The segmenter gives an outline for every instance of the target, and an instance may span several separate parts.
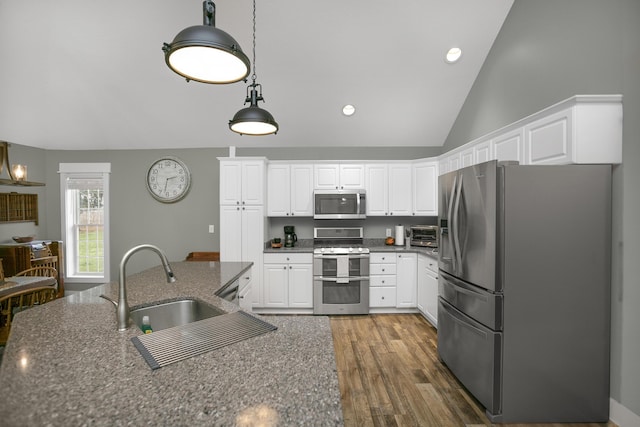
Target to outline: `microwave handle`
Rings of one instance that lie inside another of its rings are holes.
[[[357,204],[357,208],[356,212],[359,213],[361,212],[361,193],[358,192],[356,196]]]

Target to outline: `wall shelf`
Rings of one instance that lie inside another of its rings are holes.
[[[30,181],[21,181],[6,179],[1,179],[0,177],[0,185],[19,186],[31,187],[32,186],[45,186],[45,183],[36,182]]]

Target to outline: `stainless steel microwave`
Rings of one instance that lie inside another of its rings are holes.
[[[426,225],[414,225],[410,227],[410,244],[413,246],[420,246],[424,247],[437,248],[439,243],[439,230],[438,226]]]
[[[314,191],[314,219],[362,219],[366,218],[366,197],[365,190],[318,190]]]

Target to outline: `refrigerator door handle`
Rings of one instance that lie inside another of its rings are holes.
[[[455,249],[453,245],[452,238],[454,231],[454,224],[452,220],[453,211],[455,195],[457,185],[458,174],[456,174],[454,178],[451,190],[451,196],[448,205],[448,214],[447,218],[450,223],[448,225],[449,230],[447,234],[448,242],[448,246],[451,251],[451,258],[447,258],[452,261],[452,267],[453,271],[456,271],[456,258]],[[448,259],[445,258],[443,253],[443,259]]]
[[[453,222],[452,226],[454,247],[455,261],[457,262],[453,263],[458,265],[459,270],[454,267],[454,270],[459,274],[461,274],[462,264],[462,257],[460,243],[459,223],[460,209],[460,201],[462,194],[462,179],[463,175],[461,174],[457,176],[459,176],[457,193],[455,197],[455,205],[453,211]]]

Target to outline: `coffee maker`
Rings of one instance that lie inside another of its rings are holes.
[[[297,236],[295,233],[295,227],[290,225],[286,226],[284,226],[284,246],[287,247],[294,247],[295,243],[297,240]]]

